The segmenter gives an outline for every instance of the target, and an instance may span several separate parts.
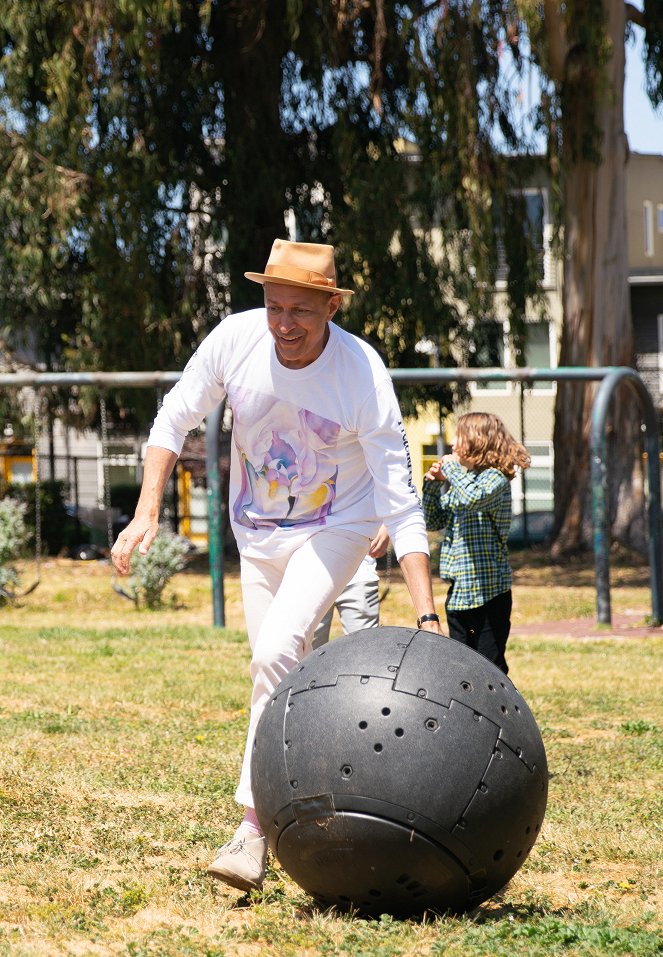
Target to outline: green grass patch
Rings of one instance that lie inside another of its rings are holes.
[[[614,639],[601,635],[589,640],[547,636],[539,625],[531,638],[520,635],[510,642],[511,675],[537,717],[546,745],[551,775],[548,810],[541,834],[524,866],[501,893],[471,914],[455,917],[430,915],[420,920],[365,920],[321,911],[273,862],[263,892],[248,899],[206,877],[206,865],[241,817],[233,798],[248,720],[249,654],[233,581],[228,582],[229,629],[212,629],[208,588],[197,578],[181,576],[175,584],[184,609],[137,613],[114,595],[98,569],[52,571],[37,604],[2,611],[0,637],[0,957],[52,957],[58,955],[145,957],[384,957],[507,957],[532,955],[655,957],[662,954],[660,846],[663,755],[661,676],[662,637]],[[515,606],[541,624],[551,612],[547,565],[535,563],[515,590]],[[578,594],[553,571],[563,613],[584,607],[589,586],[581,574]],[[383,606],[383,623],[411,623],[411,610],[395,584]],[[625,589],[641,587],[627,576]]]

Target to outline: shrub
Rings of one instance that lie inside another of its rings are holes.
[[[136,606],[144,605],[152,610],[162,605],[162,592],[172,577],[186,566],[185,557],[191,546],[188,540],[176,535],[162,527],[146,555],[141,555],[136,548],[132,556],[130,569],[131,573],[130,586]]]
[[[27,531],[25,521],[26,505],[6,496],[0,503],[0,603],[4,603],[11,595],[12,590],[18,586],[19,578],[16,569],[10,564],[17,556],[27,537]]]
[[[41,479],[40,488],[41,534],[42,544],[42,554],[57,555],[65,548],[78,543],[75,521],[67,514],[65,505],[68,495],[68,483],[62,480]],[[35,510],[36,487],[34,483],[16,484],[8,485],[7,494],[26,505],[25,522],[28,532],[28,545],[34,549],[35,539],[36,509]]]

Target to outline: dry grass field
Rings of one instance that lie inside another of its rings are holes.
[[[0,956],[103,955],[198,957],[438,955],[457,957],[536,955],[652,957],[663,952],[661,939],[662,637],[661,629],[636,629],[626,635],[594,628],[593,566],[583,561],[555,567],[543,551],[514,553],[514,635],[509,644],[511,676],[537,717],[546,746],[551,774],[548,810],[541,835],[525,865],[499,895],[470,914],[401,921],[385,916],[377,922],[323,912],[273,863],[263,892],[248,899],[206,877],[204,869],[215,848],[230,835],[239,817],[233,797],[247,719],[248,659],[236,568],[226,569],[226,629],[213,629],[209,579],[203,569],[176,575],[160,611],[139,611],[112,590],[108,565],[56,559],[44,563],[40,587],[19,606],[0,610]],[[644,627],[650,608],[647,568],[623,555],[615,558],[612,577],[613,613]],[[383,623],[412,626],[412,613],[397,571],[384,581]],[[584,635],[562,623],[585,619]]]

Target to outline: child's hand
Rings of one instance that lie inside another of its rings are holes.
[[[444,457],[441,461],[433,463],[425,475],[424,478],[428,480],[441,482],[445,481],[445,477],[442,468]]]

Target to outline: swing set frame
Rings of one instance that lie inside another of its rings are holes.
[[[538,381],[560,381],[599,382],[594,400],[589,448],[592,473],[592,515],[598,624],[611,624],[609,565],[608,477],[605,426],[610,404],[616,389],[625,384],[637,401],[644,433],[648,492],[647,515],[653,624],[663,624],[663,560],[658,420],[653,400],[638,372],[630,367],[602,366],[598,367],[519,368],[511,369],[494,368],[408,369],[389,370],[394,382],[426,384],[483,382],[519,382],[521,391],[521,407],[524,390]],[[219,433],[223,410],[222,404],[207,417],[206,444],[209,554],[212,584],[214,627],[225,627],[223,587],[223,543],[221,513],[221,486],[219,465]],[[32,387],[87,385],[104,389],[121,387],[156,388],[175,385],[182,372],[150,372],[22,373],[0,373],[0,387]]]

